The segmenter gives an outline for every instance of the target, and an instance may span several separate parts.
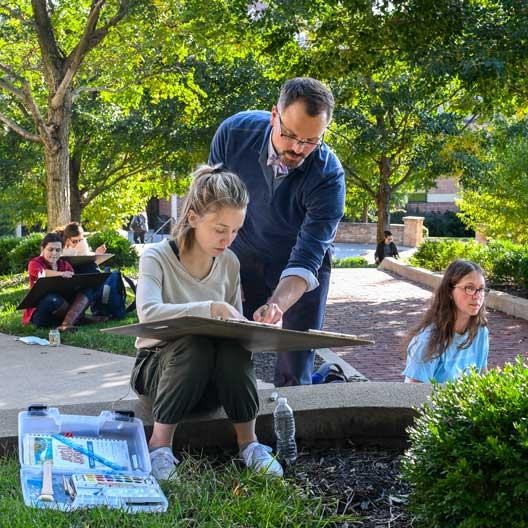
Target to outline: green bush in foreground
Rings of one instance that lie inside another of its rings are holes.
[[[119,268],[127,266],[134,266],[138,261],[138,255],[128,240],[114,231],[102,231],[93,234],[86,238],[92,250],[94,250],[104,243],[107,248],[107,252],[115,255],[109,262],[109,265],[113,268]]]
[[[368,267],[369,265],[366,259],[362,257],[346,257],[339,259],[340,258],[333,259],[332,263],[332,267],[337,268],[361,268]]]
[[[419,526],[434,528],[495,528],[500,527],[519,528],[528,526],[528,386],[528,368],[519,358],[515,365],[507,364],[502,371],[495,369],[483,376],[473,373],[462,377],[456,382],[436,387],[431,397],[431,403],[423,407],[414,425],[409,429],[411,446],[402,462],[403,477],[412,485],[410,508],[416,515]]]

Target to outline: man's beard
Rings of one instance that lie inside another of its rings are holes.
[[[283,150],[279,152],[280,162],[285,165],[289,170],[294,169],[300,165],[304,160],[307,157],[302,153],[298,155],[293,151],[289,150]],[[288,158],[284,155],[286,154],[293,157],[292,158]]]

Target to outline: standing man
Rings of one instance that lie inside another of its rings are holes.
[[[220,126],[213,139],[209,160],[210,164],[222,163],[224,167],[238,175],[248,187],[250,200],[244,225],[231,247],[240,260],[245,315],[248,319],[268,323],[276,323],[282,319],[284,328],[296,330],[322,329],[329,284],[331,264],[330,246],[334,239],[338,223],[344,212],[345,187],[344,172],[339,160],[323,141],[324,133],[332,117],[334,102],[331,92],[319,81],[309,78],[293,78],[282,86],[278,102],[271,112],[257,111],[241,112],[225,120]],[[279,353],[275,370],[275,386],[310,384],[314,358],[314,350]]]

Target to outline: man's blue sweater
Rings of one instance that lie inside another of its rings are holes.
[[[271,131],[270,112],[248,111],[231,116],[222,123],[213,138],[209,160],[210,164],[222,163],[224,167],[238,175],[245,183],[249,191],[250,199],[245,222],[232,246],[235,253],[253,254],[265,261],[269,261],[282,265],[283,269],[304,268],[316,277],[324,256],[335,236],[338,223],[344,213],[345,186],[344,171],[335,154],[324,144],[310,153],[300,167],[293,170],[284,178],[274,181],[273,168],[267,165],[269,139]]]

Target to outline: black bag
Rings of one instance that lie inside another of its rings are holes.
[[[351,380],[345,374],[341,366],[337,363],[325,362],[312,374],[312,384],[333,383],[339,383],[348,382]]]
[[[99,287],[95,297],[96,300],[92,308],[93,315],[106,315],[113,319],[120,319],[125,317],[127,313],[135,310],[136,306],[135,299],[127,308],[126,303],[126,289],[123,281],[126,281],[134,293],[136,292],[136,286],[133,280],[121,274],[118,270],[112,272],[108,279]]]

